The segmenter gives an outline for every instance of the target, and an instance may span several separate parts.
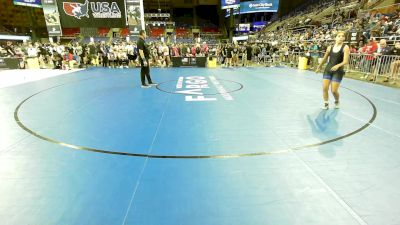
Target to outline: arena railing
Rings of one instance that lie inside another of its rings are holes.
[[[364,78],[368,78],[372,81],[376,82],[378,78],[385,78],[385,80],[390,79],[395,82],[399,79],[400,69],[400,56],[390,55],[363,54],[355,53],[351,53],[349,63],[346,70],[349,72],[357,72],[363,74]]]
[[[371,36],[371,38],[375,38],[375,40],[379,40],[378,41],[382,39],[384,39],[388,41],[395,41],[393,42],[398,41],[400,41],[400,35],[394,35],[390,36],[383,36],[379,37],[375,36]]]
[[[375,82],[379,79],[388,80],[395,82],[397,82],[399,78],[400,72],[400,56],[392,55],[365,54],[360,53],[350,53],[349,64],[345,66],[346,72],[359,73],[364,79],[368,79]],[[280,52],[281,56],[279,61],[289,63],[294,66],[298,65],[300,57],[307,57],[310,61],[309,65],[315,69],[318,64],[322,61],[321,56],[325,53],[319,51],[315,52],[311,51],[309,56],[304,52],[293,52],[289,51],[289,55],[286,57],[282,57],[282,52]]]
[[[379,79],[388,81],[397,82],[400,74],[400,56],[390,55],[364,54],[360,53],[350,53],[349,64],[345,66],[345,71],[347,72],[359,74],[362,78],[371,80],[375,82]],[[264,55],[255,57],[255,62],[273,65],[280,65],[285,64],[296,68],[300,63],[300,57],[306,57],[310,62],[308,63],[311,68],[315,69],[322,60],[323,52],[318,51],[316,52],[311,51],[309,55],[304,52],[284,51],[280,51],[275,54]]]

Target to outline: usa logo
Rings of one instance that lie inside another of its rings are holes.
[[[89,18],[89,13],[88,15],[89,9],[89,2],[90,1],[86,0],[84,4],[83,3],[67,2],[63,2],[63,9],[66,14],[70,16],[72,16],[78,19],[81,19],[81,17],[85,17]]]

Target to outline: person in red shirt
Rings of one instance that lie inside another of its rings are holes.
[[[205,43],[207,42],[203,42],[202,51],[202,52],[206,57],[208,54],[209,48],[207,44]]]
[[[172,49],[173,55],[173,56],[178,57],[180,56],[178,48],[175,44]]]
[[[357,53],[357,49],[355,45],[350,45],[350,53]]]
[[[369,42],[363,47],[362,46],[361,51],[362,53],[370,55],[371,56],[367,57],[368,60],[372,60],[373,58],[372,54],[376,52],[378,48],[378,45],[376,41],[375,42],[375,38],[370,38]]]
[[[363,58],[364,66],[364,71],[368,72],[366,73],[371,73],[373,70],[374,63],[376,63],[375,57],[374,57],[373,53],[377,53],[376,52],[378,49],[378,45],[376,41],[375,42],[375,38],[371,37],[369,41],[365,46],[361,48],[361,53],[365,54],[364,55],[364,60]],[[364,79],[368,77],[368,74],[363,77]]]
[[[191,52],[192,56],[196,56],[196,47],[194,44],[192,48],[191,47]]]

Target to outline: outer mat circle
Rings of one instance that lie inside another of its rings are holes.
[[[340,140],[351,136],[360,132],[370,126],[375,120],[377,115],[377,111],[376,107],[370,99],[360,93],[345,87],[342,87],[362,97],[367,100],[373,109],[373,113],[369,121],[365,124],[359,128],[353,131],[341,136],[321,142],[295,147],[280,150],[269,152],[260,152],[237,154],[208,155],[163,155],[147,154],[143,154],[124,152],[120,152],[104,149],[99,149],[93,148],[86,146],[80,146],[68,143],[62,142],[62,141],[50,138],[38,133],[24,125],[22,121],[20,120],[19,115],[20,110],[24,103],[25,103],[30,99],[40,94],[49,90],[75,82],[70,82],[51,87],[38,92],[28,97],[21,102],[16,108],[14,112],[14,118],[18,126],[30,134],[36,137],[45,141],[76,150],[95,152],[100,153],[107,154],[128,156],[139,157],[156,158],[173,159],[196,159],[219,158],[233,158],[242,157],[257,156],[279,154],[286,153],[292,151],[300,150],[312,147],[320,146]],[[90,79],[85,79],[76,81],[77,82]]]

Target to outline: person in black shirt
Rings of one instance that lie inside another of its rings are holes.
[[[196,52],[196,56],[200,55],[201,51],[200,44],[196,44],[196,49],[195,47]]]
[[[222,48],[222,63],[220,63],[226,65],[227,63],[227,58],[226,60],[227,52],[227,45],[224,45]]]
[[[37,42],[36,45],[38,49],[38,53],[40,68],[46,68],[46,64],[48,53],[44,47],[43,45],[39,45]]]
[[[398,77],[400,69],[400,60],[395,60],[395,61],[391,63],[389,77],[388,76],[386,80],[383,81],[387,82],[391,78],[393,79],[392,84],[395,84],[395,82]],[[393,56],[400,56],[400,42],[396,42],[394,47],[389,54]]]
[[[247,60],[245,64],[246,68],[248,66],[250,66],[252,58],[252,51],[253,49],[251,45],[249,43],[246,47]]]
[[[91,64],[95,66],[97,66],[98,62],[97,55],[97,50],[94,42],[90,42],[88,45],[89,53],[89,64]]]
[[[139,54],[139,61],[141,65],[141,80],[142,88],[148,88],[152,85],[156,85],[158,84],[152,82],[150,75],[150,66],[149,61],[150,53],[147,45],[145,42],[146,34],[145,30],[141,30],[139,34],[140,34],[140,36],[137,42],[137,47]],[[146,84],[145,79],[146,78],[147,78],[148,84]]]
[[[59,53],[55,50],[53,50],[53,61],[54,69],[62,69],[62,63],[63,59],[60,53]]]
[[[6,55],[10,57],[14,57],[16,54],[14,50],[14,47],[13,47],[11,42],[9,41],[8,41],[6,46],[4,48],[5,52],[6,50]]]
[[[187,56],[188,52],[187,50],[187,46],[185,45],[181,45],[180,48],[181,48],[181,52],[182,56]]]
[[[300,54],[301,50],[300,46],[297,44],[293,47],[293,52],[296,54]]]
[[[235,44],[232,48],[232,62],[234,67],[237,66],[238,66],[238,58],[239,50],[237,45]]]
[[[232,66],[232,60],[233,48],[230,43],[229,45],[228,43],[227,48],[227,56],[226,54],[227,59],[226,63],[226,67]]]

